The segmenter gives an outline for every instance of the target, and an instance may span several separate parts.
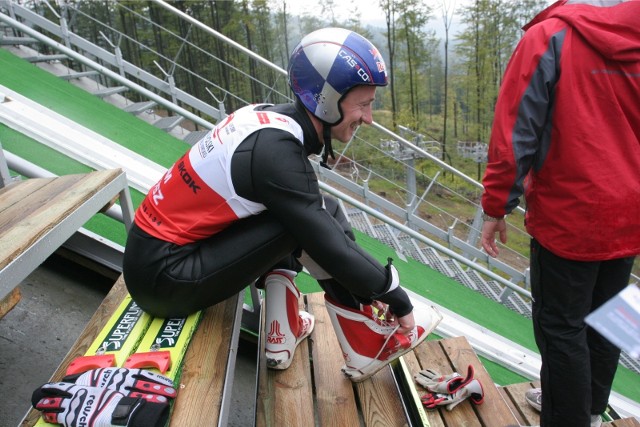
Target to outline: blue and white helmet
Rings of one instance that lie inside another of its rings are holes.
[[[361,85],[386,86],[388,82],[385,63],[379,52],[371,42],[357,33],[342,28],[325,28],[313,32],[304,37],[292,52],[289,63],[289,85],[296,96],[313,115],[328,125],[336,125],[343,119],[339,104],[342,97],[354,86]]]

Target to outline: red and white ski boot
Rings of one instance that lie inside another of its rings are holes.
[[[275,270],[266,276],[264,286],[265,290],[266,328],[267,332],[265,347],[267,366],[272,369],[283,370],[288,368],[292,362],[295,350],[298,344],[312,332],[315,322],[314,316],[299,309],[298,301],[300,293],[293,281],[296,273],[288,270]]]
[[[416,326],[408,335],[397,333],[398,326],[390,324],[379,318],[371,306],[363,306],[361,310],[353,309],[342,305],[332,300],[325,294],[325,304],[341,348],[345,362],[342,371],[354,382],[360,382],[366,380],[382,368],[414,348],[428,337],[426,336],[435,329],[443,317],[434,306],[426,309],[414,310]]]

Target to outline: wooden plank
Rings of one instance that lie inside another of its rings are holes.
[[[298,347],[292,365],[285,371],[267,370],[264,358],[264,333],[261,338],[259,375],[258,400],[256,404],[256,423],[257,427],[274,426],[333,426],[338,425],[393,426],[406,426],[407,423],[400,398],[397,392],[391,369],[387,366],[367,381],[354,384],[340,371],[344,363],[341,350],[324,304],[323,292],[306,296],[308,311],[316,316],[316,325],[310,339],[313,361],[312,365],[304,364],[302,372],[295,371],[299,359],[308,360],[308,348],[302,344]],[[310,380],[312,374],[315,381],[315,391]]]
[[[518,421],[519,425],[532,425],[527,423],[527,422],[522,416],[514,402],[511,399],[507,391],[504,387],[498,387],[499,391],[501,394],[507,405]]]
[[[263,303],[260,314],[261,316],[258,345],[258,361],[256,404],[256,416],[255,423],[256,427],[261,427],[274,426],[275,421],[274,418],[275,416],[273,408],[274,397],[273,383],[269,381],[265,357],[264,356],[265,347],[264,346],[264,336],[265,304]]]
[[[256,426],[296,427],[315,426],[314,417],[313,391],[310,368],[308,339],[301,343],[296,349],[292,363],[287,370],[277,370],[267,369],[264,354],[264,341],[267,335],[261,329],[259,352],[260,361],[259,365],[258,394],[256,405]],[[262,328],[265,328],[264,315],[265,309],[263,308]],[[304,301],[300,298],[300,307],[304,308]]]
[[[16,287],[8,294],[0,300],[0,319],[2,319],[10,310],[14,308],[16,304],[20,301],[21,297],[20,288]]]
[[[313,375],[316,388],[316,406],[319,425],[329,427],[341,425],[354,426],[360,425],[357,406],[352,383],[341,371],[344,361],[341,350],[327,311],[325,307],[323,293],[319,292],[306,295],[309,312],[315,316],[315,324],[314,331],[311,336],[313,368]]]
[[[4,212],[12,206],[24,200],[29,194],[37,192],[42,187],[48,185],[53,178],[33,178],[31,179],[25,180],[12,183],[9,185],[0,189],[0,231],[4,226],[5,222],[11,219],[15,215],[5,215]]]
[[[446,340],[439,340],[437,341],[428,341],[417,347],[414,351],[423,369],[432,369],[444,375],[454,373],[456,369],[449,357],[442,343]],[[472,405],[468,400],[459,404],[451,411],[447,411],[446,408],[438,408],[437,412],[446,426],[481,426],[480,422],[477,417]],[[423,394],[425,390],[420,388],[419,394]],[[465,369],[461,374],[463,375],[466,370],[466,366]]]
[[[174,403],[170,426],[179,427],[189,425],[199,426],[214,425],[213,421],[219,418],[224,396],[224,382],[227,365],[230,355],[230,351],[234,327],[240,327],[234,323],[239,294],[219,304],[206,309],[198,327],[191,340],[183,364],[183,369],[180,380],[178,396]]]
[[[407,421],[404,412],[400,398],[397,392],[391,368],[386,366],[369,379],[355,384],[365,424],[367,426],[403,427],[407,425]]]
[[[521,425],[539,425],[540,421],[540,417],[538,412],[526,402],[525,395],[526,391],[532,388],[539,387],[539,383],[526,382],[524,383],[514,384],[502,387],[499,388],[506,402],[508,403],[517,419],[521,422]]]
[[[403,357],[412,377],[421,370],[426,368],[421,367],[415,352],[406,353]],[[445,425],[439,410],[425,410],[430,427],[445,427]],[[414,385],[419,396],[422,397],[427,391],[421,386],[414,381]],[[428,342],[424,342],[416,348],[420,348],[428,345]],[[442,349],[438,345],[437,349]]]
[[[0,230],[7,230],[11,227],[25,220],[28,216],[44,211],[52,214],[52,220],[57,218],[47,209],[51,203],[60,204],[70,210],[75,209],[122,173],[121,169],[111,169],[79,174],[73,174],[50,178],[33,178],[11,185],[0,192]]]
[[[540,388],[539,381],[514,384],[499,387],[500,392],[518,420],[519,425],[526,426],[533,425],[531,426],[540,425],[540,414],[526,402],[525,395],[526,391],[532,388]],[[634,418],[627,418],[625,419],[615,420],[611,422],[603,422],[602,427],[640,427],[640,422]]]
[[[18,223],[58,194],[57,192],[52,194],[45,189],[50,186],[59,178],[35,178],[16,183],[4,188],[0,194],[0,230],[6,231],[10,229],[12,225]],[[59,181],[64,182],[69,183],[69,179]]]
[[[493,382],[490,376],[464,337],[456,337],[442,341],[443,347],[447,353],[456,371],[464,375],[469,365],[473,365],[475,369],[475,378],[479,380],[483,386],[484,392],[484,404],[474,406],[485,427],[500,427],[512,424],[517,423],[517,420],[511,412]]]
[[[26,196],[25,202],[15,204],[3,213],[13,215],[14,219],[3,226],[3,233],[0,242],[0,268],[4,268],[18,255],[32,245],[66,217],[78,208],[92,196],[122,173],[119,169],[93,172],[88,174],[70,175],[55,178],[46,186],[30,196]],[[33,211],[28,207],[37,206]],[[24,210],[30,213],[25,216]]]
[[[50,381],[54,382],[59,381],[63,378],[70,363],[78,357],[84,355],[95,338],[114,311],[122,301],[127,293],[123,278],[121,275],[89,321],[87,325],[52,376]],[[34,425],[37,421],[41,413],[35,409],[31,409],[21,424],[22,427],[29,427]]]
[[[639,421],[635,418],[626,418],[624,419],[616,420],[610,423],[603,423],[603,426],[622,427],[640,427],[640,421]]]

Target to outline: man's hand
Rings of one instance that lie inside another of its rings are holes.
[[[371,305],[377,310],[378,317],[389,324],[398,326],[397,332],[406,335],[412,331],[416,327],[413,311],[402,317],[398,317],[393,314],[388,305],[380,301],[374,300]]]
[[[496,233],[499,233],[500,242],[506,245],[507,239],[507,231],[505,219],[503,218],[496,221],[484,221],[482,228],[482,235],[481,242],[484,249],[491,257],[498,257],[499,251],[495,237]]]
[[[397,331],[399,333],[406,335],[414,329],[416,325],[413,311],[403,317],[399,317],[397,320],[399,327]]]

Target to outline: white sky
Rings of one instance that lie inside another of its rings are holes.
[[[386,26],[385,19],[379,4],[379,0],[334,0],[334,12],[338,20],[346,20],[349,14],[357,8],[360,15],[360,20],[365,24],[384,28]],[[305,15],[321,14],[322,12],[317,0],[286,0],[287,4],[287,13],[300,15],[307,14]],[[422,0],[433,7],[433,18],[429,23],[429,27],[433,28],[439,33],[444,31],[441,8],[443,3],[443,0]],[[444,0],[448,6],[452,13],[453,9],[467,4],[471,4],[473,0]],[[280,5],[283,0],[276,0]]]
[[[338,20],[346,20],[350,13],[356,9],[359,13],[360,19],[363,24],[385,29],[386,23],[382,10],[379,5],[380,0],[333,0],[334,6],[334,12]],[[426,4],[432,6],[432,18],[428,23],[428,28],[434,30],[437,36],[442,40],[445,36],[445,28],[442,7],[446,4],[449,16],[453,15],[449,33],[450,37],[455,37],[462,29],[460,22],[460,14],[455,12],[459,9],[473,4],[474,0],[421,0]],[[320,15],[322,12],[317,0],[286,0],[288,14],[307,15]],[[273,0],[279,10],[281,10],[283,0]],[[546,5],[552,4],[554,0],[547,0]]]

